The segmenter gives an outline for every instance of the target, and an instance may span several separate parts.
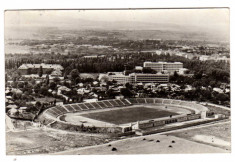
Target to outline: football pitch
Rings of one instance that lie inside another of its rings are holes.
[[[159,109],[142,107],[131,107],[133,108],[114,109],[109,110],[111,111],[98,112],[83,114],[81,116],[105,122],[116,124],[123,124],[128,123],[145,120],[159,118],[166,117],[172,115],[178,115],[178,113],[168,111]]]

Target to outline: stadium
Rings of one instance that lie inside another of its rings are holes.
[[[177,100],[157,98],[129,98],[125,99],[119,99],[105,100],[96,102],[86,103],[78,103],[74,104],[60,105],[50,108],[46,110],[39,116],[39,120],[42,124],[53,128],[71,130],[84,130],[85,128],[91,132],[118,133],[137,132],[141,130],[167,128],[174,123],[180,123],[176,127],[190,121],[194,123],[207,122],[213,120],[217,120],[214,118],[210,118],[211,114],[207,107],[204,106],[195,102]]]

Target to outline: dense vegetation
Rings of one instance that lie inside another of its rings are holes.
[[[199,80],[201,74],[207,75],[206,79],[217,82],[221,82],[230,83],[230,65],[229,63],[209,61],[190,60],[183,57],[178,56],[160,55],[152,55],[152,53],[133,53],[129,54],[123,54],[113,56],[108,55],[104,58],[86,59],[80,56],[74,55],[65,56],[61,55],[43,54],[45,55],[27,55],[17,56],[20,58],[14,57],[14,59],[6,58],[6,70],[15,70],[24,63],[40,63],[42,62],[56,64],[61,64],[64,68],[64,74],[68,74],[71,70],[76,69],[81,73],[99,73],[119,71],[123,71],[125,68],[125,66],[130,70],[134,69],[135,66],[142,66],[144,61],[157,61],[178,62],[182,62],[184,65],[184,67],[189,69],[190,73],[194,73],[198,74]],[[111,60],[108,58],[114,58]],[[206,83],[210,83],[207,80]]]

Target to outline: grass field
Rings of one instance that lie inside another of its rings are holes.
[[[56,153],[54,154],[59,155],[114,155],[141,154],[141,155],[146,154],[181,154],[198,153],[196,154],[209,153],[228,153],[229,151],[216,147],[195,142],[172,136],[170,136],[154,134],[155,135],[146,136],[142,136],[134,138],[130,138],[122,140],[114,141],[106,144],[89,147],[80,148],[72,150]],[[112,148],[116,148],[116,151],[112,151]],[[171,142],[174,141],[174,143]]]
[[[110,111],[99,112],[93,113],[83,114],[82,116],[89,118],[106,122],[116,124],[122,124],[139,121],[150,119],[160,118],[165,117],[172,115],[178,115],[177,113],[163,110],[151,108],[141,107],[133,107],[135,108],[116,109],[116,110],[114,109]]]
[[[192,129],[192,130],[181,131],[173,133],[166,133],[166,134],[186,139],[197,142],[219,147],[224,149],[231,150],[231,146],[229,146],[229,142],[231,145],[231,123],[229,122],[230,123],[225,123],[216,125],[208,126],[208,127]]]
[[[89,146],[101,144],[114,140],[114,139],[109,137],[109,136],[102,134],[89,134],[76,132],[76,133],[62,131],[58,130],[48,129],[34,129],[32,130],[23,131],[15,132],[7,132],[6,135],[6,154],[9,155],[14,155],[37,154],[44,154],[67,150],[87,146]]]

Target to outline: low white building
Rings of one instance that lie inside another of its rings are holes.
[[[219,88],[213,88],[213,91],[220,93],[223,93],[223,90]]]
[[[139,70],[142,71],[143,69],[143,67],[141,66],[135,66],[135,70]]]
[[[96,102],[99,100],[95,98],[96,99],[84,99],[83,101],[87,103]]]
[[[178,74],[182,75],[187,74],[185,73],[189,70],[186,68],[180,68]]]

